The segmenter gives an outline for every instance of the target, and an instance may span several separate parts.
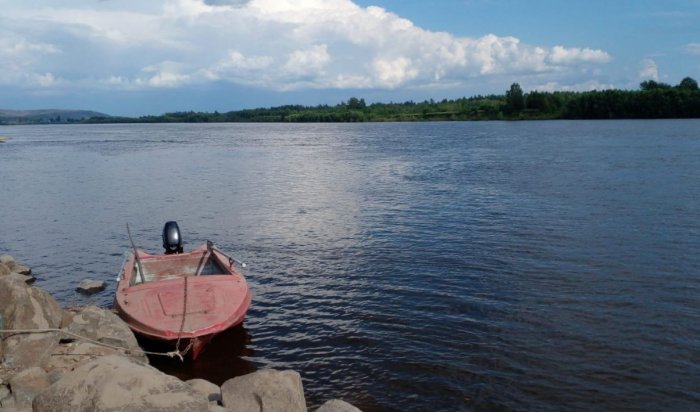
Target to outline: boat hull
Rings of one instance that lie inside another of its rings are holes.
[[[133,253],[126,259],[121,272],[114,305],[118,314],[134,332],[151,339],[172,342],[173,348],[195,358],[199,355],[206,345],[216,334],[242,323],[251,302],[251,294],[244,278],[233,266],[232,260],[216,249],[211,250],[204,245],[192,252],[174,255],[152,255],[139,250],[137,263]]]

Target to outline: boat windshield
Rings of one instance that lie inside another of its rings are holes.
[[[166,257],[159,256],[140,260],[140,266],[134,261],[134,275],[131,280],[131,285],[139,284],[143,282],[150,282],[177,278],[187,276],[196,276],[217,275],[229,273],[225,269],[220,266],[216,259],[210,256],[206,262],[201,262],[203,256],[193,255],[170,255]],[[143,276],[141,276],[140,268],[143,269]]]

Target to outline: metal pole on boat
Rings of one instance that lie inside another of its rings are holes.
[[[239,264],[242,268],[246,268],[247,267],[246,263],[243,262],[235,258],[228,256],[229,257],[229,261],[231,265],[234,263],[235,263]]]
[[[131,235],[130,228],[129,224],[127,222],[126,227],[127,225],[127,230],[128,236],[134,252],[135,259],[141,279],[142,283],[145,283],[145,279],[144,274],[140,260],[138,256],[138,252],[134,242]]]
[[[194,276],[200,276],[202,270],[205,264],[212,252],[213,248],[213,244],[211,241],[207,240],[206,245],[207,245],[207,249],[200,260],[195,272]]]

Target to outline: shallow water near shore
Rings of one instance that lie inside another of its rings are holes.
[[[199,363],[178,364],[154,359],[160,369],[183,378],[200,377],[217,382],[261,368],[290,368],[301,372],[309,406],[339,397],[365,410],[541,410],[580,409],[693,410],[700,405],[700,120],[670,121],[587,121],[364,124],[217,124],[13,126],[0,129],[10,139],[0,147],[0,249],[32,267],[39,286],[51,292],[64,306],[88,304],[111,306],[117,273],[129,243],[125,226],[129,221],[137,246],[159,253],[162,224],[177,219],[188,250],[208,240],[249,265],[245,274],[255,296],[245,324],[214,341]],[[108,281],[108,290],[89,298],[74,292],[83,277]]]

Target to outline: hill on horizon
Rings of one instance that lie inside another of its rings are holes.
[[[77,122],[94,117],[111,117],[103,113],[86,110],[54,109],[24,110],[14,110],[0,109],[0,124],[15,124],[38,123],[68,123]]]

